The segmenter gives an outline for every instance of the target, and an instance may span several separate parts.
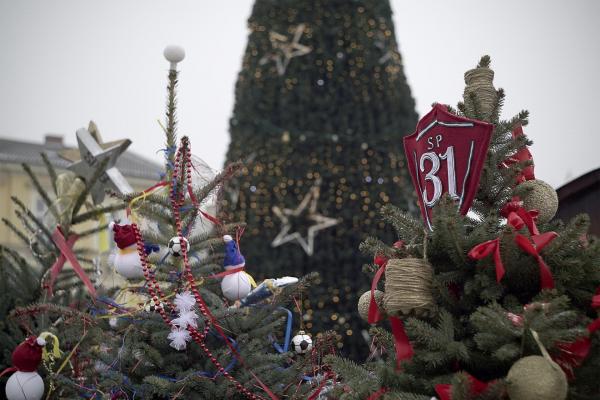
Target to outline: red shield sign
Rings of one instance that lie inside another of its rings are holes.
[[[480,176],[487,152],[493,129],[493,125],[485,122],[460,117],[449,113],[444,105],[436,104],[431,111],[420,120],[414,133],[404,138],[404,145],[407,162],[414,186],[417,192],[422,214],[428,227],[432,230],[431,211],[441,198],[442,194],[447,193],[457,201],[460,211],[463,215],[467,213],[477,192]]]

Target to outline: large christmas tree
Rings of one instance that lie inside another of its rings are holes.
[[[319,271],[323,280],[302,303],[306,310],[306,327],[315,332],[333,326],[345,340],[344,352],[356,354],[366,347],[360,331],[366,327],[354,316],[357,296],[366,285],[356,278],[356,269],[363,263],[356,250],[365,235],[384,232],[384,225],[377,220],[377,209],[390,202],[405,208],[414,208],[402,153],[402,137],[412,129],[416,121],[413,100],[403,72],[402,60],[396,43],[389,2],[385,0],[314,0],[291,1],[257,0],[249,20],[250,36],[236,88],[236,102],[231,122],[231,143],[227,157],[228,162],[241,159],[248,161],[240,177],[229,184],[227,200],[234,212],[232,218],[248,223],[243,245],[244,251],[261,272],[269,276],[288,274],[302,275],[308,271]]]
[[[588,216],[581,215],[568,222],[552,221],[558,206],[556,191],[535,176],[544,172],[533,170],[532,156],[527,146],[531,144],[522,131],[529,115],[524,111],[509,120],[499,119],[505,92],[493,88],[488,56],[482,58],[478,66],[465,74],[464,102],[459,103],[458,110],[438,104],[417,126],[407,145],[422,140],[424,152],[415,156],[415,182],[423,202],[423,222],[391,206],[382,207],[382,216],[396,228],[399,240],[394,246],[371,237],[361,248],[375,256],[374,264],[364,267],[374,278],[372,301],[369,291],[361,300],[360,315],[376,323],[383,312],[390,319],[393,335],[381,327],[373,327],[374,341],[372,358],[360,366],[341,358],[328,358],[343,382],[335,390],[338,399],[378,399],[428,400],[435,396],[441,400],[588,400],[600,398],[598,371],[600,367],[600,319],[597,312],[600,305],[600,242],[586,234],[589,223]],[[464,137],[478,125],[491,143],[469,153]],[[468,213],[457,204],[470,194],[476,195]],[[471,157],[485,159],[478,184],[477,161],[471,162]],[[385,284],[377,284],[377,277],[384,271]],[[460,165],[472,166],[465,173]],[[464,135],[452,136],[458,128]]]

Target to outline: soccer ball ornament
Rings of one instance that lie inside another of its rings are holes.
[[[308,352],[312,349],[312,339],[305,332],[301,330],[292,339],[293,348],[297,354],[304,354]]]
[[[108,227],[113,230],[114,240],[117,246],[117,250],[113,261],[115,269],[119,274],[128,279],[138,279],[144,277],[141,261],[138,253],[136,237],[131,224],[121,225],[111,222]]]
[[[556,363],[541,356],[534,355],[522,358],[515,363],[510,369],[506,378],[506,385],[508,394],[511,400],[563,400],[567,398],[568,386],[567,380],[565,374],[560,367]]]
[[[186,246],[186,253],[190,251],[190,246],[188,240],[184,237],[175,236],[169,240],[168,247],[171,256],[176,257],[180,257],[183,253],[183,246]]]
[[[224,270],[229,271],[239,269],[241,270],[229,274],[224,277],[221,283],[221,287],[224,297],[233,302],[245,298],[251,290],[253,285],[255,286],[253,278],[242,269],[245,267],[245,259],[239,250],[237,244],[230,235],[224,235],[223,239],[225,243],[225,247]]]

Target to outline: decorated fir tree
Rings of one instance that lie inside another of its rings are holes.
[[[525,400],[600,399],[600,384],[597,378],[600,365],[600,322],[598,318],[600,274],[600,243],[587,235],[588,219],[584,214],[566,223],[552,220],[557,208],[557,196],[552,188],[536,177],[528,147],[531,143],[522,132],[528,116],[526,111],[508,120],[499,119],[505,93],[492,87],[493,71],[489,68],[490,58],[485,56],[477,67],[465,73],[466,89],[457,110],[439,104],[418,123],[416,132],[404,141],[422,212],[422,222],[392,206],[382,207],[383,219],[394,227],[400,240],[395,245],[373,238],[362,243],[362,250],[375,256],[374,265],[366,265],[365,270],[374,278],[371,292],[364,293],[359,308],[362,317],[373,323],[389,317],[392,334],[382,326],[373,327],[374,342],[370,359],[360,366],[342,358],[332,357],[327,359],[341,378],[333,398],[346,399],[431,399],[433,395],[440,400],[495,399]]]
[[[402,138],[417,123],[414,103],[404,74],[388,1],[301,0],[290,1],[257,0],[249,20],[250,34],[236,88],[236,101],[230,126],[231,140],[227,161],[248,160],[240,175],[227,184],[226,202],[234,217],[249,224],[244,239],[246,256],[262,267],[258,275],[267,276],[285,274],[301,275],[309,271],[318,271],[322,279],[303,300],[308,328],[315,333],[332,326],[346,345],[341,351],[356,357],[364,351],[366,342],[360,332],[367,327],[353,315],[358,293],[367,287],[355,277],[355,266],[364,263],[355,250],[366,235],[385,232],[385,226],[377,220],[377,209],[392,202],[403,208],[415,209],[401,148]],[[391,240],[392,230],[383,234]]]
[[[314,276],[292,277],[274,276],[256,285],[245,269],[243,224],[216,219],[205,207],[219,201],[219,187],[242,167],[236,162],[213,176],[191,152],[191,144],[187,136],[177,140],[176,107],[177,65],[184,57],[183,49],[169,46],[164,54],[170,62],[167,109],[164,180],[139,193],[121,190],[109,183],[119,175],[108,168],[114,160],[91,162],[102,152],[81,158],[98,169],[92,175],[75,163],[74,174],[68,174],[74,183],[60,201],[47,200],[49,212],[59,217],[41,221],[29,215],[22,219],[26,228],[38,233],[45,252],[31,250],[42,266],[41,272],[20,255],[9,249],[3,249],[2,265],[3,281],[15,298],[3,298],[2,311],[8,314],[2,333],[6,340],[6,374],[12,373],[5,388],[8,399],[73,398],[221,399],[228,398],[273,399],[282,397],[300,399],[319,394],[330,375],[322,366],[323,355],[334,353],[334,338],[329,335],[316,339],[294,329],[301,328],[292,299],[299,297]],[[63,281],[73,278],[68,269],[60,270],[67,260],[73,267],[86,260],[85,254],[73,245],[77,238],[106,229],[112,230],[117,249],[110,262],[127,283],[117,288],[89,285],[89,296],[72,301],[83,285],[67,286]],[[123,208],[127,208],[127,218],[100,225],[88,231],[76,230],[78,222]],[[117,201],[116,205],[83,207],[91,193],[99,202],[107,188]],[[257,266],[248,258],[248,268],[252,274]],[[27,238],[19,229],[8,223],[15,233]],[[56,343],[43,339],[56,336]],[[81,188],[74,196],[69,190]],[[58,306],[68,301],[70,308]],[[40,186],[40,194],[49,196]]]

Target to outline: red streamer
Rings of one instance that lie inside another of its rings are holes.
[[[511,165],[518,163],[522,163],[526,161],[533,161],[532,155],[527,146],[520,149],[512,156],[507,159],[502,164],[506,169]],[[517,176],[516,179],[517,184],[521,183],[527,180],[531,180],[535,179],[534,166],[533,164],[531,165],[525,166]],[[521,125],[516,125],[512,132],[513,140],[520,136],[524,136],[523,130]]]
[[[58,258],[50,270],[50,280],[48,284],[49,293],[52,294],[54,283],[58,275],[62,270],[66,261],[69,261],[72,267],[87,288],[93,299],[96,299],[96,292],[92,283],[81,266],[72,250],[72,248],[79,237],[74,234],[70,235],[68,241],[64,236],[59,226],[57,226],[52,234],[52,239],[61,252]]]
[[[310,396],[307,400],[313,400],[317,399],[317,398],[323,389],[328,379],[335,375],[331,372],[328,372],[323,378],[320,383],[320,384],[315,391]]]

